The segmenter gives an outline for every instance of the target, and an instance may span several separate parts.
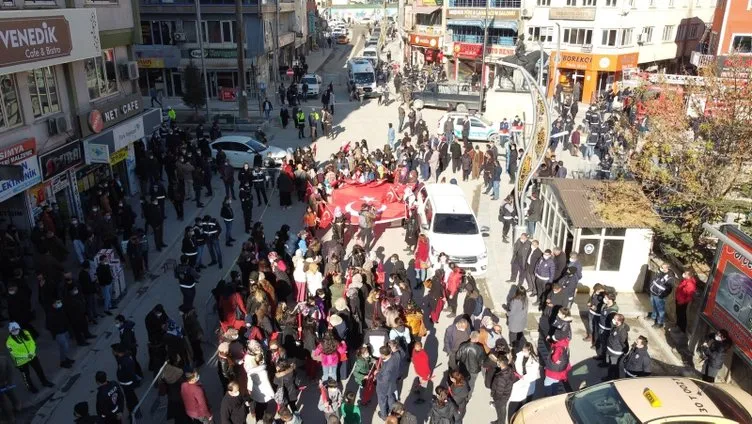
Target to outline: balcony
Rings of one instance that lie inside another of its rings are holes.
[[[470,43],[479,44],[483,44],[483,34],[478,35],[464,34],[453,34],[452,39],[455,42]],[[515,37],[507,36],[494,36],[488,35],[488,45],[511,46],[515,46]]]
[[[144,6],[191,6],[195,4],[195,0],[141,0],[140,4]],[[200,4],[203,6],[235,6],[235,0],[200,0]],[[258,6],[258,0],[242,0],[242,3],[247,6]]]
[[[519,9],[521,6],[521,0],[449,0],[448,7],[477,8],[485,8],[487,3],[489,8],[510,8]]]

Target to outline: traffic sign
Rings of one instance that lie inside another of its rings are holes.
[[[288,68],[287,72],[286,70],[286,75],[289,76],[293,76],[294,74],[294,72],[292,68]]]

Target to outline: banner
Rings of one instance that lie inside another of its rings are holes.
[[[335,208],[339,207],[344,215],[350,217],[350,222],[353,226],[358,224],[358,215],[364,203],[368,203],[374,206],[377,211],[376,223],[386,223],[403,219],[405,215],[405,207],[403,201],[405,189],[409,186],[397,183],[392,183],[382,180],[365,183],[350,181],[345,182],[333,190],[328,203],[319,209],[320,227],[326,228],[331,221]]]
[[[1,202],[41,182],[42,178],[36,153],[36,143],[34,138],[30,138],[23,141],[0,150],[0,165],[14,165],[22,167],[23,178],[20,180],[6,180],[0,181],[0,202]]]
[[[739,252],[728,244],[719,242],[719,252],[712,279],[709,283],[707,299],[703,313],[710,322],[719,329],[727,329],[735,346],[752,361],[752,239],[748,236],[735,228],[724,226],[726,235],[739,244],[747,248],[744,252]]]

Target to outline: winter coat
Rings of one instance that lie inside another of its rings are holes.
[[[479,373],[486,358],[485,352],[483,348],[480,344],[471,342],[469,340],[460,346],[456,354],[460,369],[465,375],[474,375]]]
[[[191,418],[195,419],[202,418],[207,418],[212,416],[203,386],[199,382],[192,384],[184,381],[181,386],[181,395],[185,409],[186,414]]]
[[[373,365],[373,360],[371,357],[365,358],[360,356],[356,361],[353,370],[353,376],[358,386],[361,386],[371,369]]]
[[[242,396],[232,396],[226,393],[222,400],[220,410],[220,424],[245,424],[247,414],[245,405]]]
[[[553,282],[555,275],[555,267],[554,262],[552,258],[547,259],[541,258],[535,266],[534,271],[536,277],[548,282]]]
[[[388,360],[383,361],[379,372],[376,376],[376,392],[385,395],[395,392],[397,385],[397,380],[400,375],[400,358],[393,354]]]
[[[443,350],[448,354],[457,352],[461,344],[469,340],[470,336],[470,330],[468,327],[465,331],[461,331],[453,324],[447,328],[446,333],[445,331]]]
[[[508,303],[509,309],[507,316],[507,325],[510,332],[518,333],[523,331],[527,327],[528,309],[528,304],[527,299],[513,299]]]
[[[630,329],[627,323],[623,323],[617,327],[615,325],[609,333],[606,345],[608,355],[615,356],[621,356],[628,350],[628,333]]]
[[[429,417],[429,422],[432,424],[454,424],[459,422],[459,412],[457,406],[450,398],[446,403],[440,405],[440,404],[434,402],[431,409]]]
[[[362,419],[360,409],[358,404],[352,404],[342,403],[340,410],[340,415],[342,424],[362,424]]]
[[[454,385],[450,386],[450,391],[451,397],[460,412],[465,411],[470,397],[470,392],[469,387],[466,382],[461,385]]]
[[[679,305],[687,305],[692,301],[697,289],[695,279],[692,277],[683,279],[676,289],[675,295],[676,299],[676,303]]]
[[[406,324],[410,329],[411,336],[416,337],[422,337],[426,335],[427,331],[425,325],[424,318],[423,314],[418,311],[413,313],[409,313],[405,315],[405,320]]]
[[[546,359],[545,366],[545,376],[558,381],[567,381],[569,371],[572,367],[569,361],[569,339],[562,339],[564,340],[552,342],[550,347],[551,351],[551,355]]]
[[[626,355],[623,360],[625,375],[628,377],[637,377],[646,376],[651,373],[651,359],[647,347],[638,348],[634,346]]]
[[[432,373],[430,368],[430,364],[428,354],[424,349],[419,351],[413,350],[412,359],[411,359],[415,372],[421,380],[426,381],[430,379]]]
[[[274,395],[274,391],[269,380],[266,365],[263,364],[254,366],[253,361],[248,355],[244,359],[244,367],[245,371],[248,376],[248,392],[253,400],[258,403],[266,403],[273,399]]]
[[[330,354],[323,354],[323,345],[319,344],[313,352],[313,356],[318,356],[321,358],[320,361],[323,367],[336,366],[340,361],[340,355],[346,355],[347,351],[347,347],[343,341],[338,346],[336,351]]]
[[[500,401],[505,402],[509,400],[512,392],[515,379],[514,371],[509,367],[502,369],[495,373],[491,383],[491,396],[494,401]]]
[[[274,378],[274,383],[277,388],[283,390],[283,397],[288,401],[296,401],[299,395],[300,391],[295,381],[295,371],[293,367],[277,373]]]
[[[185,334],[188,339],[192,341],[199,341],[203,339],[203,331],[199,322],[195,309],[185,314],[183,318],[184,328]]]
[[[553,330],[552,335],[553,340],[571,339],[572,335],[571,322],[572,324],[573,318],[569,316],[562,319],[558,317],[553,321],[551,328]]]
[[[509,400],[515,402],[520,402],[533,395],[535,391],[537,379],[540,379],[540,365],[536,358],[532,356],[525,361],[524,355],[518,354],[515,360],[515,371],[522,377],[513,384]]]

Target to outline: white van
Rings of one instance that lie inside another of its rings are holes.
[[[379,64],[379,59],[377,49],[375,46],[370,46],[363,49],[361,56],[371,61],[374,68],[378,66]]]
[[[362,88],[366,96],[372,96],[377,95],[376,86],[376,78],[373,66],[366,58],[354,58],[347,62],[348,76],[348,81],[352,84],[354,83],[357,88]]]
[[[429,239],[430,249],[429,257],[432,263],[437,263],[439,254],[443,252],[448,255],[449,259],[461,268],[469,270],[475,275],[485,274],[488,266],[488,256],[481,230],[477,223],[475,215],[465,198],[463,191],[459,186],[452,184],[433,184],[423,186],[418,192],[416,198],[421,230]]]

